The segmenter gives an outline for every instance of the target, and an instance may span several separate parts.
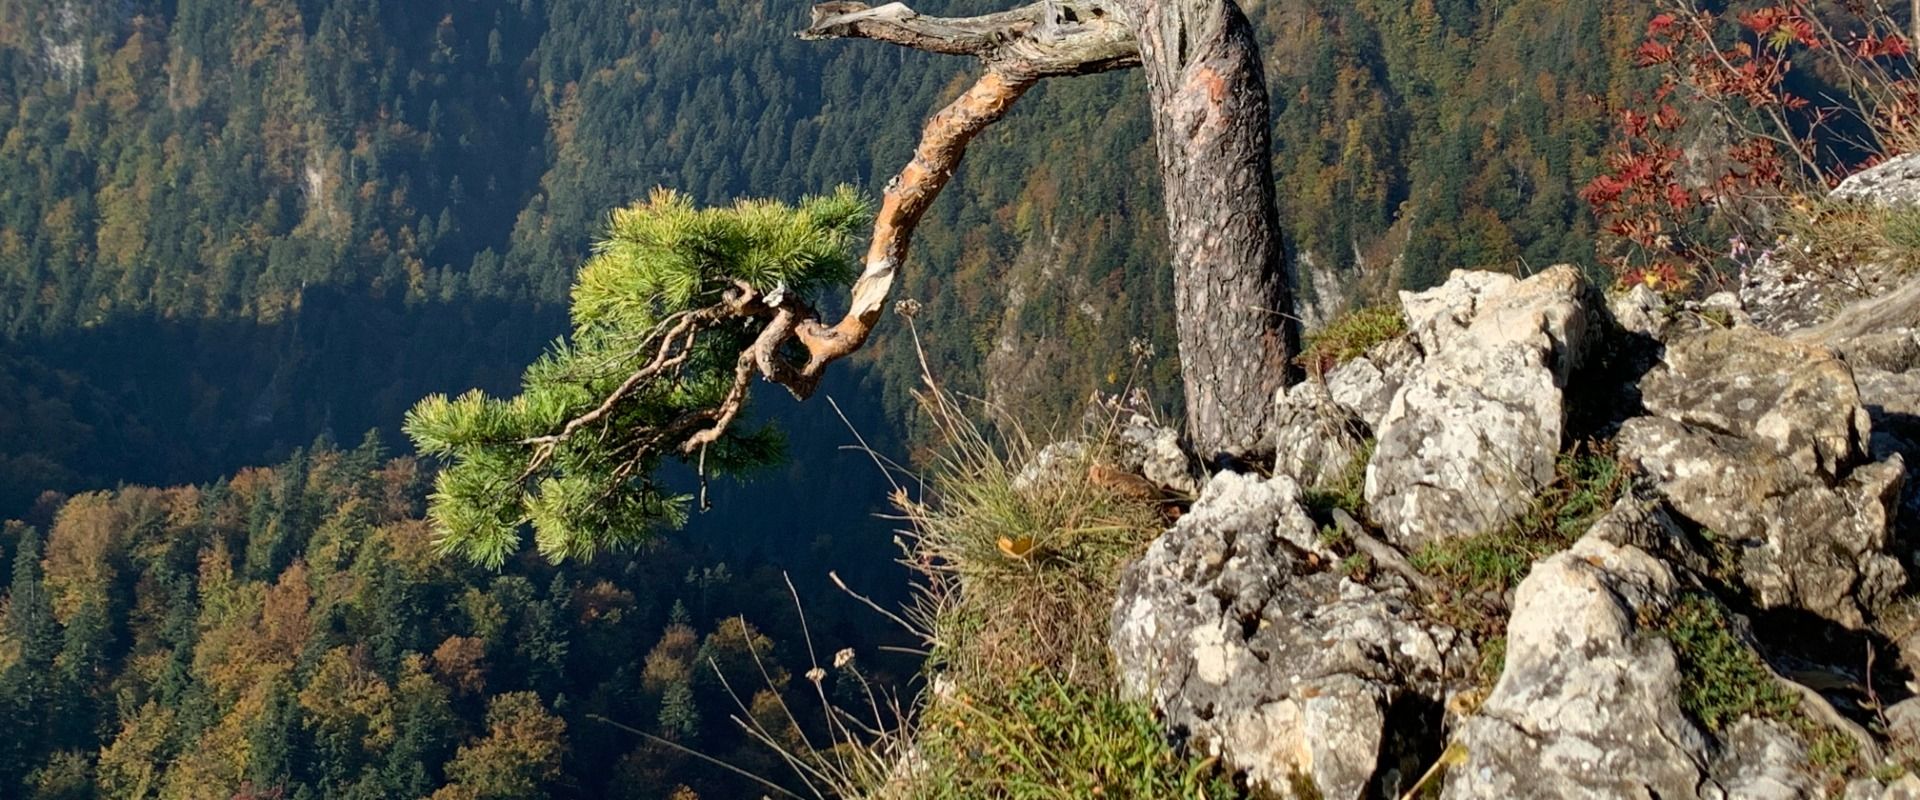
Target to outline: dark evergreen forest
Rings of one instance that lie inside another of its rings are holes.
[[[428,392],[510,389],[523,366],[565,328],[565,290],[609,210],[664,185],[712,205],[751,195],[790,200],[847,182],[871,192],[907,158],[925,115],[967,84],[973,64],[858,43],[801,43],[806,4],[734,0],[0,0],[0,518],[21,518],[0,537],[0,729],[44,734],[0,736],[0,797],[667,797],[678,788],[712,798],[757,791],[601,717],[779,776],[777,762],[725,720],[728,713],[774,714],[757,689],[794,697],[806,659],[782,569],[793,571],[822,650],[894,642],[888,624],[826,586],[828,568],[884,599],[903,595],[883,510],[887,484],[827,405],[762,398],[789,436],[790,467],[716,489],[716,510],[648,552],[559,568],[521,561],[494,575],[435,561],[419,513],[427,465],[387,451],[406,408]],[[1593,221],[1576,196],[1608,140],[1610,115],[1643,88],[1624,56],[1645,25],[1644,5],[1618,0],[1271,0],[1246,4],[1265,43],[1284,226],[1307,293],[1357,286],[1335,304],[1442,280],[1449,269],[1591,262]],[[920,300],[919,343],[947,386],[985,396],[1040,429],[1129,380],[1128,341],[1142,335],[1158,352],[1142,379],[1164,404],[1179,383],[1150,128],[1137,75],[1049,81],[980,141],[918,237],[901,296]],[[920,367],[903,325],[893,323],[829,389],[869,440],[909,462],[916,435],[909,396]],[[696,667],[711,656],[743,679],[738,700]],[[926,0],[926,13],[990,11],[989,0]],[[753,667],[749,646],[781,665],[770,682]],[[861,663],[875,674],[912,675],[912,663]]]

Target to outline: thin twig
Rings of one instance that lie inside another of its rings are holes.
[[[765,779],[726,762],[691,749],[667,739],[635,728],[594,713],[588,713],[588,718],[644,738],[653,742],[727,770],[757,783],[782,795],[800,800],[805,800],[803,797]]]

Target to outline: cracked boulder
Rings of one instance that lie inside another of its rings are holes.
[[[1794,343],[1753,328],[1713,331],[1668,343],[1663,360],[1641,383],[1642,402],[1652,415],[1626,421],[1617,437],[1618,452],[1641,470],[1676,512],[1711,532],[1723,545],[1724,566],[1762,608],[1800,607],[1847,627],[1859,627],[1905,583],[1904,569],[1887,551],[1906,473],[1899,453],[1871,453],[1872,424],[1848,366],[1825,348]]]
[[[1348,474],[1365,450],[1364,423],[1346,407],[1335,400],[1324,382],[1309,379],[1280,392],[1274,417],[1275,473],[1288,476],[1307,488],[1326,487],[1337,483]]]
[[[1834,333],[1862,333],[1920,324],[1920,284],[1893,253],[1864,255],[1834,260],[1824,259],[1799,239],[1792,239],[1759,255],[1742,273],[1739,295],[1742,305],[1758,326],[1775,333],[1804,332],[1827,339]],[[1920,205],[1920,154],[1903,154],[1850,176],[1829,194],[1829,201],[1873,206],[1912,208]]]
[[[1833,486],[1805,474],[1762,445],[1659,418],[1628,420],[1617,439],[1620,451],[1654,481],[1658,491],[1676,511],[1712,533],[1724,546],[1725,567],[1761,608],[1803,608],[1846,627],[1860,627],[1875,609],[1891,600],[1906,580],[1900,562],[1885,551],[1905,471],[1899,457],[1857,468]]]
[[[1516,590],[1503,672],[1482,705],[1455,725],[1450,744],[1463,760],[1449,768],[1442,797],[1452,800],[1507,798],[1790,798],[1814,796],[1814,788],[1796,768],[1806,753],[1797,738],[1775,723],[1747,718],[1732,724],[1717,742],[1691,720],[1680,706],[1682,678],[1675,649],[1655,625],[1676,600],[1679,584],[1667,564],[1635,547],[1617,545],[1589,535],[1569,549],[1539,562]]]
[[[1325,385],[1332,398],[1356,417],[1370,430],[1376,429],[1386,414],[1395,396],[1419,366],[1423,356],[1411,337],[1401,335],[1373,347],[1364,355],[1342,363],[1329,370],[1325,378]]]
[[[1804,346],[1754,329],[1719,329],[1667,343],[1661,362],[1641,380],[1641,396],[1647,412],[1688,425],[1755,441],[1803,471],[1831,479],[1864,460],[1871,425],[1848,365],[1827,349]]]
[[[1894,539],[1911,541],[1912,535],[1920,533],[1920,369],[1897,373],[1868,368],[1855,371],[1860,394],[1873,426],[1869,456],[1878,461],[1898,457],[1907,464],[1904,496]]]
[[[1308,780],[1324,798],[1396,795],[1410,787],[1431,761],[1448,677],[1464,674],[1474,660],[1467,638],[1446,627],[1422,620],[1407,588],[1374,589],[1340,576],[1318,544],[1316,527],[1300,508],[1293,480],[1223,473],[1214,477],[1193,507],[1122,576],[1114,611],[1111,641],[1124,694],[1152,702],[1168,725],[1243,772],[1252,784],[1278,792]]]
[[[1527,512],[1538,490],[1552,481],[1568,412],[1564,390],[1571,375],[1583,362],[1600,327],[1588,284],[1574,267],[1559,266],[1526,279],[1486,272],[1456,272],[1446,284],[1421,293],[1401,293],[1411,333],[1426,358],[1397,392],[1376,429],[1377,444],[1366,474],[1365,494],[1373,516],[1394,543],[1411,551],[1425,544],[1494,530]]]

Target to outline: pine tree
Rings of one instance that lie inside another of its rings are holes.
[[[700,718],[690,681],[682,680],[671,684],[664,693],[658,719],[658,727],[664,736],[681,741],[691,740],[699,734]]]
[[[258,718],[254,720],[248,733],[248,754],[247,777],[253,786],[260,789],[283,789],[292,783],[296,756],[302,751],[296,737],[301,726],[300,709],[294,697],[293,687],[286,680],[277,680],[269,690],[264,708]]]
[[[46,589],[41,561],[41,537],[33,528],[20,528],[18,547],[12,565],[8,610],[6,620],[7,639],[19,647],[16,668],[43,675],[60,650],[60,634],[53,610],[51,596]]]
[[[764,333],[825,288],[848,281],[854,269],[848,246],[867,215],[864,203],[849,189],[793,205],[749,200],[724,209],[697,209],[686,197],[662,190],[640,205],[617,211],[573,287],[572,335],[527,369],[519,396],[499,400],[475,391],[455,399],[429,396],[408,415],[405,428],[422,452],[451,462],[438,475],[430,509],[447,551],[496,568],[519,547],[521,527],[531,523],[538,551],[555,562],[637,545],[657,530],[681,524],[689,498],[658,485],[655,472],[667,458],[726,473],[765,463],[779,454],[771,430],[743,431],[732,423],[744,404],[757,361],[783,361],[784,352],[751,353]]]
[[[34,529],[19,529],[19,544],[13,563],[5,623],[7,641],[17,648],[11,663],[0,669],[0,727],[10,731],[41,731],[48,719],[53,691],[50,672],[61,646],[61,638],[42,570],[40,537]],[[44,751],[36,736],[0,735],[0,796],[9,795],[24,784],[27,772]]]

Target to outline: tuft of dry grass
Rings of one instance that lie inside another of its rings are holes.
[[[1219,763],[1170,744],[1148,706],[1119,698],[1106,636],[1119,575],[1165,528],[1159,499],[1112,479],[1110,446],[1119,410],[1069,445],[1039,448],[1018,424],[989,405],[945,392],[923,369],[924,388],[915,397],[941,444],[914,487],[896,489],[893,500],[907,529],[901,532],[902,561],[918,575],[915,601],[898,613],[874,607],[926,640],[928,688],[907,702],[868,682],[849,658],[807,671],[827,720],[827,736],[793,742],[790,731],[802,729],[792,708],[780,707],[791,724],[766,725],[763,714],[742,714],[735,720],[778,752],[816,797],[857,797],[890,800],[1126,798],[1232,798],[1242,796]],[[865,701],[850,709],[828,700],[848,690]]]
[[[1098,479],[1103,454],[1098,440],[1075,447],[1038,448],[1010,421],[984,428],[956,399],[930,382],[917,398],[946,445],[929,469],[921,500],[896,492],[895,502],[909,523],[910,565],[920,572],[927,586],[915,611],[926,628],[934,632],[932,667],[961,682],[1042,669],[1069,683],[1101,682],[1112,674],[1105,642],[1114,586],[1121,568],[1140,555],[1163,526],[1158,503]]]
[[[1406,333],[1408,328],[1403,310],[1396,304],[1384,304],[1350,311],[1331,320],[1319,330],[1306,335],[1302,352],[1295,360],[1313,374],[1324,374],[1341,364],[1361,356],[1375,346]]]
[[[1781,219],[1785,245],[1776,248],[1774,257],[1784,259],[1807,276],[1866,296],[1874,292],[1873,274],[1913,275],[1920,272],[1920,209],[1821,199],[1793,206]],[[1862,264],[1880,268],[1863,272]]]

